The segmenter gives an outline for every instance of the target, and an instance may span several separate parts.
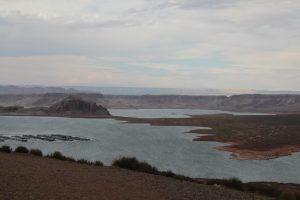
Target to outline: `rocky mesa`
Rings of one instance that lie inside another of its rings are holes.
[[[94,102],[85,101],[78,97],[71,95],[56,103],[49,107],[40,107],[26,108],[17,106],[9,107],[0,107],[0,115],[5,115],[26,116],[50,116],[67,117],[100,118],[110,117],[110,113],[104,106],[98,105]]]
[[[100,105],[98,105],[94,102],[91,102],[85,101],[77,97],[69,96],[61,101],[49,107],[48,111],[49,113],[66,114],[71,114],[69,115],[78,114],[97,115],[110,115],[109,111],[104,107]]]

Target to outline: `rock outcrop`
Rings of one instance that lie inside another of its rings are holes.
[[[3,112],[20,112],[24,110],[24,107],[20,106],[12,106],[4,107],[0,106],[0,111]]]
[[[61,101],[49,107],[48,111],[49,113],[53,113],[71,115],[75,114],[76,115],[88,115],[105,116],[109,116],[110,114],[108,110],[104,107],[93,102],[94,103],[86,101],[85,101],[80,98],[72,96],[69,96]]]
[[[88,118],[108,118],[111,116],[108,110],[104,107],[93,102],[86,101],[74,96],[70,96],[49,107],[36,107],[26,108],[19,106],[0,107],[0,115],[7,116],[44,116],[61,117],[65,117]]]

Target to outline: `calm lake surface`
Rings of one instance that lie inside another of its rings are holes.
[[[113,115],[118,116],[130,117],[145,118],[186,118],[190,116],[188,115],[203,115],[218,114],[222,114],[243,115],[269,115],[271,114],[257,113],[237,112],[226,111],[214,110],[192,109],[110,109],[110,113]]]
[[[31,148],[38,148],[42,150],[44,154],[50,153],[56,151],[60,151],[64,154],[78,159],[83,158],[90,160],[101,160],[107,165],[111,164],[114,158],[122,156],[134,156],[141,160],[146,161],[162,170],[171,170],[176,173],[182,174],[193,177],[208,178],[224,178],[237,177],[245,181],[271,181],[300,183],[300,153],[296,153],[291,156],[265,161],[239,161],[229,159],[229,153],[224,152],[213,149],[213,147],[221,145],[220,143],[210,142],[193,142],[192,139],[197,135],[186,132],[195,127],[186,127],[152,126],[145,124],[127,124],[117,121],[109,119],[83,119],[61,118],[35,117],[0,117],[0,135],[47,134],[59,134],[76,136],[80,136],[92,139],[91,141],[59,141],[51,142],[36,140],[31,140],[27,142],[21,142],[9,140],[0,143],[0,145],[8,144],[13,147],[22,145]]]

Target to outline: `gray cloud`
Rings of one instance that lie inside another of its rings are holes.
[[[234,5],[237,1],[238,0],[222,0],[224,1],[216,0],[185,0],[180,3],[181,8],[188,9],[196,9],[200,8],[205,9],[215,9],[220,8],[218,9],[229,7]]]
[[[291,88],[300,83],[296,77],[300,75],[299,69],[300,59],[299,15],[300,4],[298,0],[283,1],[279,0],[247,0],[243,1],[229,0],[135,0],[121,1],[117,0],[87,1],[75,0],[71,5],[68,0],[52,1],[48,0],[10,1],[0,1],[0,80],[4,80],[8,73],[20,71],[28,74],[31,70],[41,68],[49,74],[49,83],[61,82],[57,74],[51,73],[52,65],[43,65],[43,62],[51,62],[55,59],[55,64],[66,70],[61,70],[66,74],[75,64],[72,60],[81,60],[80,65],[73,76],[92,84],[104,84],[99,79],[105,80],[107,84],[111,82],[122,84],[130,83],[139,85],[152,86],[156,84],[165,84],[164,77],[170,85],[176,85],[179,80],[189,87],[199,87],[203,85],[217,87],[234,87],[238,81],[240,87],[250,87],[255,82],[255,87],[270,88],[277,88],[281,86],[285,88]],[[19,77],[14,81],[27,82],[34,81],[34,76],[23,80]],[[216,56],[230,62],[223,63],[210,59]],[[221,64],[212,68],[210,63],[205,68],[205,62],[215,62]],[[199,66],[193,60],[203,60]],[[4,66],[10,66],[10,70],[4,70]],[[98,62],[92,62],[93,58],[97,58]],[[18,62],[11,64],[15,58]],[[186,64],[181,60],[189,60]],[[122,74],[128,77],[122,79]],[[79,74],[86,74],[85,78]],[[278,81],[279,76],[284,78]],[[61,66],[58,61],[63,62]]]

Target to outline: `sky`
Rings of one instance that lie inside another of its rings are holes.
[[[232,88],[282,90],[300,90],[300,0],[294,0],[111,0],[0,0],[0,84],[68,86],[74,85],[99,86],[148,87],[169,88]]]

